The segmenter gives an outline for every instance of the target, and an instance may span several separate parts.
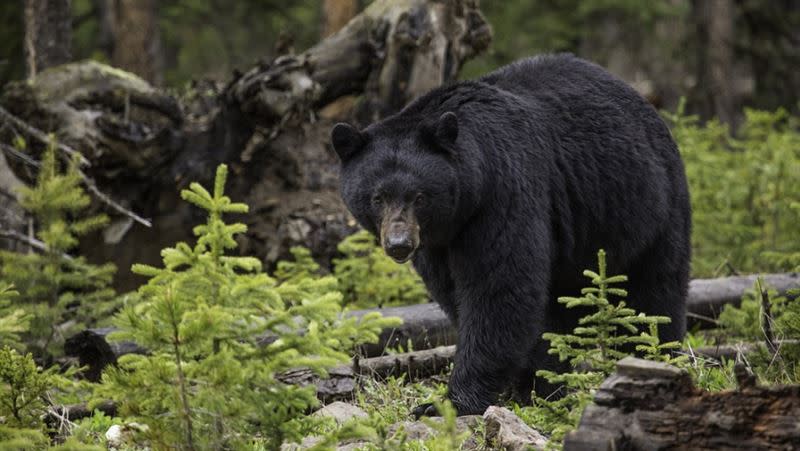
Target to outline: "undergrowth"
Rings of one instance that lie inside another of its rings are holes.
[[[786,271],[800,264],[800,117],[791,115],[783,109],[771,112],[746,109],[744,121],[736,137],[731,135],[727,127],[715,119],[702,124],[697,116],[685,115],[682,103],[676,113],[664,113],[680,150],[685,165],[693,211],[693,246],[692,273],[697,278],[735,273]]]
[[[306,248],[292,249],[293,260],[279,263],[274,275],[265,274],[258,259],[235,256],[235,236],[247,230],[243,224],[225,222],[226,216],[247,210],[224,195],[226,168],[220,167],[212,192],[195,183],[181,195],[208,214],[208,222],[193,229],[198,240],[164,249],[162,267],[137,265],[134,270],[150,278],[135,294],[118,297],[108,288],[115,268],[110,265],[92,265],[75,253],[78,238],[106,223],[106,217],[89,214],[89,199],[81,187],[75,163],[57,161],[53,141],[45,153],[36,185],[22,192],[23,205],[35,219],[35,238],[43,244],[40,250],[23,254],[0,251],[0,392],[0,449],[39,449],[59,443],[60,449],[97,449],[111,425],[131,428],[131,446],[178,449],[271,449],[314,433],[321,437],[316,449],[327,449],[342,439],[367,440],[366,449],[457,450],[468,438],[456,430],[455,412],[447,402],[438,405],[443,419],[427,421],[435,436],[423,441],[410,439],[403,426],[413,406],[445,398],[446,384],[442,378],[410,382],[400,378],[379,382],[368,379],[358,388],[355,403],[367,412],[367,419],[340,426],[306,415],[318,405],[312,389],[280,383],[278,373],[303,365],[322,375],[332,366],[347,361],[353,345],[375,339],[381,328],[397,322],[371,315],[358,322],[342,315],[348,309],[426,302],[424,286],[409,264],[399,266],[386,257],[371,235],[361,231],[342,242],[330,273],[319,267]],[[666,115],[684,158],[693,204],[693,275],[710,276],[736,272],[800,270],[800,120],[781,110],[775,112],[747,111],[745,122],[736,138],[715,120],[704,124],[681,111]],[[672,363],[687,369],[700,389],[715,390],[734,388],[733,359],[712,360],[687,352],[671,354],[680,344],[658,342],[658,327],[668,319],[641,315],[625,305],[624,276],[606,275],[603,253],[598,254],[598,271],[585,271],[590,283],[580,297],[558,299],[568,307],[584,307],[592,310],[570,334],[546,334],[552,353],[580,369],[566,374],[538,373],[561,387],[567,395],[555,401],[536,398],[532,407],[509,406],[530,425],[549,436],[554,447],[575,424],[598,386],[625,354],[620,348],[635,348],[648,358]],[[719,331],[690,333],[680,347],[686,350],[726,342],[764,343],[754,351],[737,357],[765,384],[800,382],[800,322],[800,292],[781,295],[759,283],[737,307],[727,306],[719,317]],[[117,400],[120,415],[112,418],[98,412],[84,420],[56,425],[44,421],[57,405],[87,400],[90,389],[74,382],[75,368],[50,365],[60,354],[62,340],[72,332],[107,318],[124,303],[112,321],[121,329],[116,338],[133,340],[151,349],[151,354],[124,356],[91,391],[93,400]]]

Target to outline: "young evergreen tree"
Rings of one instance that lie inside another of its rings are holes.
[[[0,282],[0,342],[7,345],[20,346],[19,335],[25,331],[29,326],[30,317],[21,309],[16,307],[12,304],[12,300],[20,294],[14,289],[12,285]]]
[[[151,350],[149,355],[127,355],[121,358],[118,367],[107,370],[97,395],[118,401],[121,413],[149,425],[148,437],[154,447],[176,449],[235,449],[250,445],[256,436],[268,450],[278,448],[284,440],[300,440],[314,425],[315,419],[304,414],[317,403],[314,387],[300,387],[279,382],[277,374],[304,366],[324,376],[326,369],[349,359],[346,351],[359,343],[376,340],[382,328],[399,322],[371,314],[360,319],[344,318],[334,277],[315,277],[284,267],[280,283],[261,271],[260,260],[226,254],[237,246],[234,235],[245,232],[245,224],[223,222],[223,214],[247,212],[247,205],[232,202],[223,192],[228,170],[224,165],[218,168],[212,194],[196,182],[182,192],[182,198],[208,212],[208,222],[193,229],[198,241],[193,247],[184,242],[162,251],[164,268],[134,264],[133,271],[151,278],[139,291],[141,303],[125,306],[114,321],[121,330],[115,337],[135,341]]]
[[[618,360],[630,354],[630,350],[635,349],[644,354],[645,358],[679,364],[684,358],[672,358],[668,352],[681,346],[679,342],[660,343],[658,337],[658,324],[670,323],[670,318],[662,316],[648,316],[627,306],[623,300],[615,301],[612,297],[623,299],[627,296],[627,290],[613,286],[628,280],[624,275],[608,276],[606,270],[605,252],[601,249],[598,253],[598,271],[585,270],[583,274],[591,280],[591,286],[583,289],[581,297],[559,297],[558,302],[570,308],[581,307],[589,308],[591,312],[580,319],[579,324],[572,332],[566,334],[546,333],[542,336],[551,343],[549,354],[558,355],[561,361],[568,361],[573,368],[587,368],[583,371],[576,370],[561,374],[541,369],[536,374],[551,383],[561,385],[565,391],[565,396],[555,401],[536,398],[538,409],[527,415],[538,416],[537,421],[552,432],[551,440],[560,442],[566,432],[576,427],[584,409],[592,400],[594,391],[606,377],[612,373]],[[647,327],[647,331],[639,332],[642,326]]]
[[[77,370],[73,368],[61,375],[55,366],[44,370],[37,366],[31,354],[21,354],[8,346],[3,346],[0,350],[0,419],[0,449],[21,451],[45,449],[83,451],[99,451],[100,447],[81,444],[69,438],[60,445],[52,447],[50,435],[59,437],[59,441],[64,441],[64,436],[49,428],[44,419],[52,406],[74,391],[79,386],[72,380]]]
[[[97,318],[109,313],[114,292],[109,288],[115,269],[112,264],[91,265],[82,257],[68,255],[78,244],[78,238],[103,226],[109,219],[104,215],[81,217],[92,201],[81,187],[81,179],[77,170],[77,161],[72,161],[63,172],[56,157],[56,144],[52,139],[44,152],[35,187],[22,189],[20,205],[35,218],[36,237],[44,243],[45,249],[40,253],[19,253],[0,251],[0,280],[12,284],[19,293],[14,302],[15,306],[22,309],[30,318],[30,328],[22,337],[35,357],[46,360],[59,353],[65,337],[90,324]]]

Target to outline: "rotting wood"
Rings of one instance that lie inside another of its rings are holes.
[[[329,267],[338,243],[357,228],[338,194],[338,160],[329,147],[329,129],[338,120],[364,125],[397,110],[417,96],[455,78],[465,61],[488,48],[492,32],[474,0],[375,0],[343,28],[302,53],[262,60],[223,83],[200,81],[182,99],[155,88],[135,75],[88,60],[46,69],[33,80],[5,84],[0,102],[10,113],[39,130],[56,132],[59,144],[80,150],[92,166],[83,169],[100,190],[122,206],[152,221],[153,228],[130,227],[119,241],[105,241],[99,234],[84,238],[80,252],[91,261],[114,262],[119,269],[114,283],[119,290],[131,290],[142,282],[128,270],[135,263],[158,264],[161,249],[192,238],[191,229],[201,218],[180,197],[180,189],[193,181],[209,184],[217,164],[228,163],[232,172],[225,192],[233,199],[249,203],[250,213],[236,219],[248,225],[248,234],[239,237],[240,252],[261,257],[269,266],[290,255],[291,246],[305,245],[322,265]],[[13,161],[8,163],[21,181],[31,183],[35,171]],[[10,145],[14,133],[0,130],[0,142]],[[33,156],[42,147],[30,145]]]
[[[594,403],[584,410],[578,429],[567,434],[564,444],[565,451],[582,451],[615,449],[638,450],[667,449],[706,450],[729,449],[796,449],[800,444],[800,429],[797,422],[800,417],[800,385],[767,387],[747,386],[734,390],[715,392],[703,391],[695,387],[688,373],[666,364],[628,357],[618,362],[616,373],[604,381],[596,393]]]

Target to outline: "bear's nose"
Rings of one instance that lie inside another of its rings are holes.
[[[388,236],[384,247],[387,254],[393,259],[398,262],[402,262],[406,261],[414,249],[410,239],[406,236]]]

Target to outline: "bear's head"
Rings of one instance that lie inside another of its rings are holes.
[[[454,112],[445,112],[432,121],[405,121],[402,116],[374,124],[362,131],[343,123],[336,124],[332,131],[332,144],[341,161],[340,185],[342,196],[348,208],[360,224],[379,238],[384,251],[397,262],[409,261],[420,246],[438,247],[446,245],[455,232],[460,193],[459,180],[456,161],[459,138],[458,118]]]

